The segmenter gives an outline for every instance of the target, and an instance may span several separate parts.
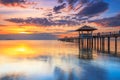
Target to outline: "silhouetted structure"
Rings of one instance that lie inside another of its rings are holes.
[[[82,49],[86,49],[84,48],[89,49],[98,49],[96,50],[102,52],[106,52],[105,49],[105,41],[107,38],[107,53],[110,53],[111,52],[110,45],[111,47],[110,42],[111,44],[111,38],[114,38],[115,40],[115,46],[114,44],[115,49],[114,53],[116,56],[118,52],[117,51],[117,45],[118,47],[117,42],[119,36],[120,38],[120,31],[110,32],[95,33],[93,33],[94,30],[98,30],[96,28],[88,26],[86,26],[86,25],[74,31],[77,31],[79,34],[79,36],[77,37],[62,38],[58,40],[69,42],[76,42],[77,39],[77,41],[79,46],[79,50]]]
[[[87,26],[86,25],[82,27],[79,28],[80,28],[74,31],[78,31],[79,34],[79,37],[78,37],[78,46],[79,46],[79,57],[80,57],[81,53],[82,55],[86,55],[87,54],[87,56],[89,57],[89,55],[91,56],[92,53],[92,43],[93,43],[92,36],[94,30],[97,30],[96,28],[93,27]],[[86,54],[84,53],[83,52],[86,52],[87,51],[87,53]],[[81,44],[81,48],[80,48],[80,44]],[[80,51],[82,51],[82,53]],[[88,54],[89,52],[90,54]],[[80,50],[80,49],[82,49]],[[87,50],[85,51],[85,50]]]
[[[79,35],[78,39],[78,43],[82,42],[81,43],[82,48],[85,47],[85,43],[84,42],[85,40],[83,39],[86,39],[87,46],[86,44],[87,48],[92,48],[92,42],[93,44],[92,39],[92,35],[94,30],[98,30],[96,28],[88,26],[86,26],[86,25],[76,30],[77,32],[78,30]]]

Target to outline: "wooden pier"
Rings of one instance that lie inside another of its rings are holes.
[[[97,47],[99,48],[96,48],[100,51],[103,51],[104,53],[105,49],[105,40],[107,40],[107,50],[109,54],[111,51],[110,46],[114,46],[115,50],[115,54],[117,54],[117,48],[118,44],[117,46],[118,40],[118,39],[120,36],[120,31],[115,31],[113,32],[106,32],[98,33],[93,35],[94,46],[95,46],[97,45]],[[115,45],[111,45],[110,42],[111,42],[111,38],[114,39]],[[96,44],[96,38],[98,42],[99,43]],[[99,44],[98,46],[97,44],[98,44]]]
[[[82,48],[90,49],[94,49],[100,52],[105,53],[106,52],[110,54],[111,52],[111,48],[109,47],[113,46],[115,48],[114,55],[117,55],[118,51],[118,47],[117,49],[118,43],[118,38],[120,38],[120,29],[119,31],[109,32],[103,32],[99,33],[101,32],[95,33],[93,33],[94,30],[98,30],[97,29],[89,26],[82,26],[84,27],[80,27],[82,28],[75,30],[78,31],[79,35],[78,37],[67,37],[58,39],[58,40],[68,42],[77,42],[78,44],[79,49],[84,49]],[[111,45],[111,38],[113,40],[114,38],[115,45]],[[107,51],[104,49],[106,48],[105,45],[105,40],[107,43]]]

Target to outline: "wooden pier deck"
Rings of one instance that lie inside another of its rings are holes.
[[[95,33],[94,33],[90,36],[86,36],[80,35],[77,37],[67,37],[58,39],[58,40],[68,42],[78,42],[78,45],[79,43],[82,47],[83,49],[84,45],[85,44],[86,44],[86,48],[90,48],[98,50],[98,51],[110,53],[111,51],[110,46],[114,46],[115,49],[114,54],[117,55],[118,51],[118,47],[117,49],[118,44],[118,40],[120,37],[120,31],[115,31],[111,32],[103,32],[99,33],[101,32]],[[115,45],[111,45],[111,38],[114,39]],[[105,42],[107,39],[107,52],[105,49]]]
[[[97,33],[93,34],[94,39],[96,37],[120,37],[120,31],[114,31],[112,32],[105,32]]]

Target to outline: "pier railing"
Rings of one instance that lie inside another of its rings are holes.
[[[100,32],[92,34],[92,36],[93,38],[98,37],[120,37],[120,31],[115,31],[111,32]],[[63,40],[72,39],[76,39],[85,37],[89,38],[87,37],[92,37],[89,35],[80,35],[82,36],[70,37],[61,38],[58,40]]]
[[[115,45],[111,45],[114,46],[115,50],[116,51],[114,51],[116,55],[118,52],[118,47],[117,49],[118,43],[118,37],[120,37],[120,31],[116,31],[112,32],[103,32],[99,33],[101,32],[97,33],[93,33],[91,37],[87,35],[82,35],[74,37],[67,37],[58,39],[61,41],[70,42],[79,42],[77,43],[83,46],[85,45],[83,44],[87,44],[87,47],[94,49],[97,49],[99,51],[105,52],[105,40],[107,40],[107,52],[110,53],[111,49],[110,50],[111,42],[111,38],[114,38]]]
[[[95,33],[94,32],[93,37],[116,37],[120,36],[120,31],[114,31],[112,32],[103,32],[99,33],[101,32],[97,33]]]

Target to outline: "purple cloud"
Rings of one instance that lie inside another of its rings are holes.
[[[108,4],[105,2],[99,2],[91,4],[90,4],[81,10],[77,15],[84,16],[92,16],[97,15],[106,11],[107,9],[108,11]]]
[[[111,27],[115,27],[120,26],[120,21],[119,23],[120,19],[120,14],[117,15],[112,17],[100,19],[101,20],[90,21],[93,22],[94,22],[102,26]]]
[[[63,0],[58,0],[58,3],[63,3],[65,1]]]
[[[62,9],[66,7],[66,3],[61,4],[63,5],[56,6],[52,9],[56,12],[57,12]]]
[[[109,4],[105,2],[102,0],[63,0],[61,1],[60,2],[61,3],[66,3],[67,7],[65,8],[68,8],[68,11],[73,11],[77,13],[74,13],[78,15],[76,16],[90,16],[88,17],[92,16],[90,17],[98,15],[104,12],[109,9]],[[58,0],[58,2],[60,1]],[[58,8],[57,10],[59,10]]]
[[[16,4],[24,3],[27,1],[25,0],[0,0],[1,3],[4,4],[11,4],[18,3]]]
[[[30,17],[26,19],[18,18],[16,18],[6,19],[6,21],[12,22],[20,24],[31,24],[39,26],[47,26],[60,25],[58,26],[63,25],[79,25],[80,23],[76,21],[68,20],[56,20],[52,21],[51,19],[43,18],[32,18]]]
[[[20,7],[25,8],[29,6],[30,5],[37,4],[34,2],[30,2],[26,0],[0,0],[0,5],[8,6],[9,8],[9,6],[14,7]]]
[[[66,3],[67,4],[69,9],[72,10],[78,6],[76,5],[81,5],[86,3],[90,1],[91,0],[58,0],[58,3]]]
[[[48,26],[46,25],[51,25],[52,21],[51,23],[47,18],[32,18],[30,17],[26,19],[18,18],[16,18],[6,19],[6,21],[14,22],[15,23],[28,24],[32,24],[39,25],[43,25]]]

